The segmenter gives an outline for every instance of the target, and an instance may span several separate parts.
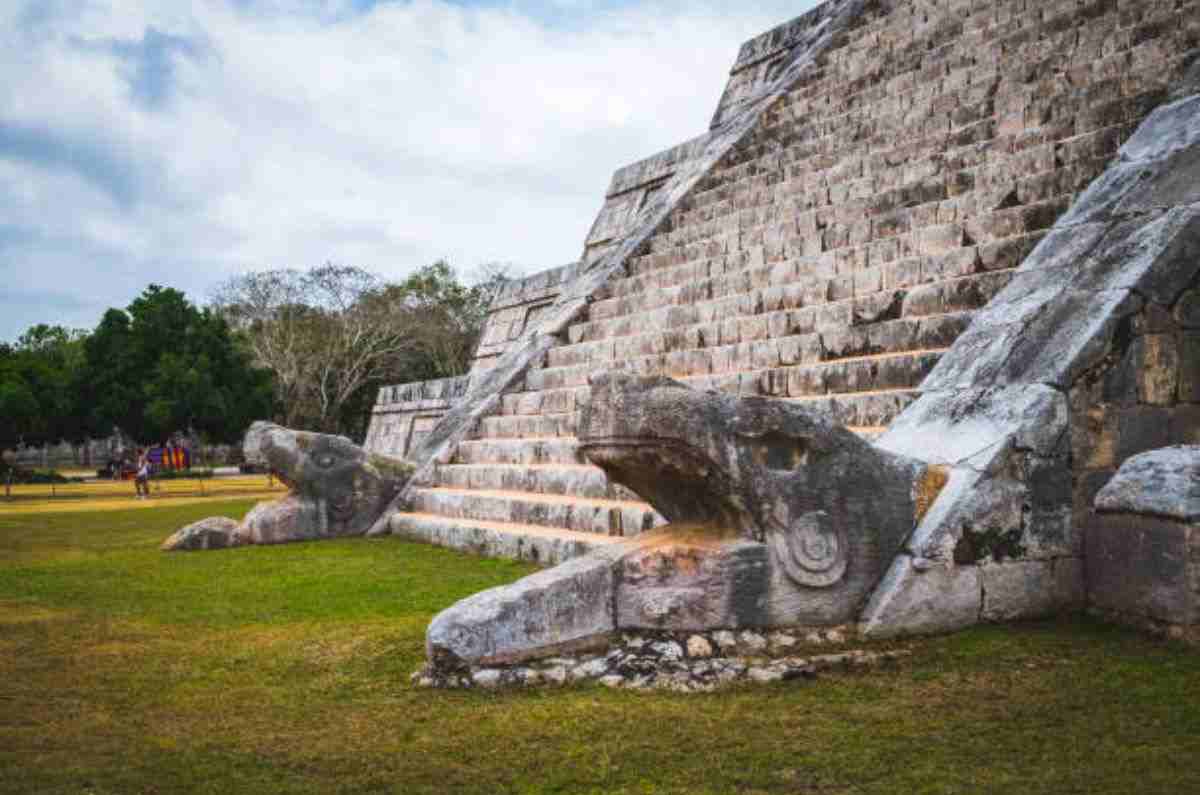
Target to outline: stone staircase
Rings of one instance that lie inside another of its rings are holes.
[[[1008,283],[1012,273],[1083,188],[1099,175],[1141,119],[1159,103],[1197,38],[1200,2],[1092,3],[1084,14],[1076,2],[927,0],[870,3],[864,15],[673,211],[665,224],[599,293],[566,335],[458,448],[430,487],[416,490],[411,512],[393,517],[395,533],[474,550],[553,563],[661,523],[653,509],[583,460],[573,434],[592,371],[609,368],[672,377],[696,388],[784,398],[830,413],[838,422],[869,438],[880,434],[918,396],[921,381],[981,308]]]

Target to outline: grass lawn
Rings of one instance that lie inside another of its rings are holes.
[[[245,501],[88,512],[0,513],[0,793],[541,793],[1056,793],[1200,793],[1200,653],[1081,620],[986,628],[912,644],[916,654],[896,668],[703,695],[615,693],[595,687],[491,694],[415,690],[408,677],[423,659],[423,632],[433,613],[472,592],[516,579],[532,569],[517,563],[482,560],[390,539],[167,555],[156,546],[182,523],[218,513],[238,517],[251,506]]]

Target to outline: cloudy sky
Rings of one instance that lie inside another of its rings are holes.
[[[510,262],[527,272],[575,260],[613,169],[696,135],[706,128],[740,42],[811,8],[813,0],[657,0],[509,0],[503,3],[418,0],[0,0],[0,340],[11,339],[36,321],[92,327],[107,306],[123,306],[151,281],[181,288],[201,303],[220,280],[244,270],[334,262],[358,265],[395,278],[443,256],[465,273],[488,261]]]

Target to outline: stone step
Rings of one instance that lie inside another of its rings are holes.
[[[989,91],[992,102],[975,111],[1001,116],[1029,101],[1087,102],[1095,105],[1100,97],[1129,95],[1146,82],[1144,77],[1126,81],[1126,74],[1144,75],[1164,71],[1163,57],[1171,55],[1147,40],[1163,34],[1161,26],[1114,36],[1117,27],[1132,27],[1132,20],[1152,7],[1159,15],[1181,15],[1172,30],[1183,24],[1183,13],[1172,3],[1136,3],[1115,15],[1115,3],[1102,10],[1100,19],[1091,19],[1074,34],[1079,20],[1070,18],[1049,39],[1040,31],[1022,31],[1013,25],[1020,15],[992,15],[984,29],[966,28],[967,32],[915,58],[891,59],[888,72],[874,73],[857,87],[845,71],[876,60],[869,57],[850,63],[840,63],[834,71],[841,77],[836,86],[810,80],[789,95],[778,112],[767,113],[767,126],[789,125],[798,128],[790,135],[768,138],[798,141],[837,135],[833,145],[839,148],[861,144],[870,133],[848,134],[861,124],[874,122],[880,141],[901,140],[906,132],[925,127],[922,121],[957,123],[978,88]],[[1041,63],[1049,56],[1053,63],[1031,79],[1011,79],[997,68],[1000,63]],[[1068,82],[1082,85],[1072,92],[1050,82],[1068,73]],[[1042,5],[1030,4],[1026,16],[1037,27]],[[965,25],[985,24],[983,16],[964,18]],[[1111,85],[1094,84],[1110,75],[1122,78]],[[755,147],[745,146],[747,160],[759,155]],[[1130,57],[1152,48],[1153,57]],[[947,124],[928,124],[934,130]]]
[[[543,526],[609,536],[635,536],[661,523],[661,519],[649,505],[642,502],[596,499],[568,496],[558,496],[515,491],[491,491],[441,488],[415,489],[413,500],[413,511],[447,517]]]
[[[883,178],[905,176],[908,164],[921,163],[938,152],[929,145],[937,141],[950,166],[964,153],[957,134],[973,125],[990,122],[990,135],[975,134],[973,142],[992,151],[989,159],[1011,175],[1020,173],[1008,159],[1022,150],[1009,144],[1027,128],[1025,116],[1015,117],[1014,110],[1031,108],[1028,128],[1036,127],[1048,118],[1062,119],[1115,100],[1135,97],[1152,79],[1152,69],[1131,69],[1117,56],[1103,65],[1111,74],[1131,77],[1128,81],[1098,81],[1090,87],[1091,94],[1071,93],[1023,81],[997,81],[995,76],[918,100],[942,105],[931,126],[906,123],[904,102],[893,98],[840,112],[810,113],[801,101],[787,108],[783,113],[769,114],[764,125],[794,142],[781,152],[773,154],[773,163],[780,160],[788,175],[821,175],[823,183],[832,185],[862,173]],[[1062,137],[1087,133],[1110,126],[1120,115],[1109,113],[1077,130],[1074,125],[1062,126]],[[856,154],[879,167],[868,169],[846,169]],[[1046,114],[1046,103],[1056,101],[1064,105],[1064,115]],[[707,183],[704,193],[714,192],[721,187]],[[1055,73],[1048,69],[1041,80]],[[745,177],[756,173],[747,167]],[[736,177],[743,177],[741,170],[735,170]],[[847,127],[855,133],[847,137]],[[1029,96],[1040,89],[1040,96]]]
[[[557,389],[534,392],[516,392],[503,395],[501,399],[500,415],[531,415],[545,413],[565,413],[578,410],[587,399],[590,390],[585,386]]]
[[[740,279],[761,290],[783,290],[783,296],[775,301],[786,308],[798,308],[807,297],[811,302],[823,297],[816,288],[802,288],[809,277],[833,278],[838,275],[838,262],[857,262],[857,290],[909,290],[938,279],[951,279],[944,266],[944,256],[935,270],[931,259],[900,256],[897,234],[909,228],[914,212],[910,207],[872,217],[872,241],[836,252],[769,263],[762,261],[767,246],[756,246],[738,254],[689,261],[679,265],[649,265],[631,276],[613,281],[603,290],[602,301],[629,298],[654,290],[679,288],[717,279]],[[990,272],[1015,268],[1045,235],[1041,231],[1007,237],[1001,242],[985,246],[963,245],[963,253],[954,252],[955,260],[972,269],[963,276],[971,276],[980,266]],[[620,329],[631,323],[629,318],[622,317],[576,323],[568,331],[570,342],[592,341],[622,334]],[[653,310],[646,319],[663,328],[697,322],[710,314],[693,309],[690,315],[677,308],[684,305],[674,304]],[[775,220],[759,230],[765,236],[783,227]],[[771,306],[771,294],[762,295],[764,305]],[[636,259],[636,263],[655,259],[651,256]],[[616,331],[607,330],[606,326],[618,326]]]
[[[916,389],[948,348],[937,348],[897,353],[868,355],[802,365],[764,369],[750,369],[732,373],[695,375],[675,373],[669,376],[696,389],[713,389],[741,393],[746,392],[742,382],[757,381],[756,394],[795,398],[877,390]],[[536,414],[542,405],[557,407],[563,405],[566,395],[580,409],[587,400],[591,390],[584,385],[515,394],[504,395],[502,411],[506,414]],[[593,368],[585,368],[580,375],[592,372]]]
[[[950,112],[953,124],[929,129],[904,123],[899,115],[881,112],[880,104],[831,115],[804,115],[802,107],[792,108],[789,114],[768,117],[769,128],[796,141],[781,153],[789,179],[820,174],[822,184],[836,184],[864,174],[884,181],[874,184],[878,188],[890,187],[909,173],[908,166],[917,165],[930,169],[928,161],[942,154],[953,167],[969,146],[994,150],[990,160],[1011,175],[1026,172],[1013,167],[1021,150],[1008,146],[1023,130],[1007,120],[1008,104],[1027,104],[1040,112],[1039,102],[1049,99],[1065,100],[1059,91],[1034,100],[1011,91],[988,95],[995,86],[994,82],[962,86],[953,93],[933,96],[933,102],[959,102]],[[718,186],[697,194],[696,201],[710,204],[721,199]],[[1091,100],[1094,104],[1121,97],[1120,87],[1113,83],[1107,97],[1098,94]],[[1075,128],[1066,127],[1062,138],[1088,134],[1116,125],[1100,125],[1076,134]],[[962,131],[981,124],[987,125],[965,140],[959,138]],[[848,142],[845,128],[849,126],[861,137]],[[871,147],[864,146],[863,139],[874,139]],[[687,210],[706,205],[687,203]],[[856,165],[860,159],[873,169]],[[736,189],[739,183],[724,186]],[[1145,70],[1129,73],[1145,75]]]
[[[940,143],[941,152],[891,167],[869,156],[854,161],[859,173],[856,177],[828,184],[826,170],[810,171],[796,165],[787,172],[796,176],[767,180],[761,173],[727,186],[728,196],[689,217],[684,209],[672,216],[672,230],[651,240],[648,250],[650,269],[640,257],[628,272],[631,276],[693,260],[730,254],[768,238],[784,245],[779,259],[795,259],[825,253],[874,238],[868,233],[874,220],[861,212],[868,207],[875,213],[902,208],[909,210],[912,223],[887,233],[901,236],[902,249],[935,253],[921,247],[919,237],[924,228],[958,220],[956,213],[939,212],[966,203],[967,216],[990,211],[996,205],[980,204],[1002,187],[1001,197],[1012,195],[1022,206],[1053,200],[1067,201],[1086,179],[1061,160],[1056,142],[1076,135],[1073,129],[1043,136],[1039,144],[1020,147],[1014,154],[1000,155],[997,149],[1017,149],[1017,139],[1027,133],[1024,128],[979,144],[975,140],[993,133],[994,127],[967,127],[958,133],[966,147],[954,149],[955,135],[948,132]],[[864,234],[847,236],[840,227],[854,223]],[[1096,161],[1110,154],[1088,158],[1088,174],[1101,167]],[[837,156],[814,157],[836,164]],[[925,138],[910,142],[912,147],[924,145]],[[1122,127],[1127,121],[1119,119],[1111,127]],[[763,235],[771,227],[778,233]],[[1058,179],[1048,175],[1057,170]],[[1018,186],[1017,180],[1030,180]]]
[[[474,436],[479,439],[508,439],[533,438],[573,437],[575,433],[576,412],[548,413],[528,415],[520,415],[498,414],[481,418]]]
[[[579,450],[578,440],[571,436],[546,438],[476,439],[460,441],[454,460],[457,464],[508,464],[541,465],[564,464],[584,465],[588,463]]]
[[[795,333],[775,335],[731,345],[683,348],[679,350],[639,353],[630,352],[614,359],[540,368],[528,371],[524,381],[524,392],[571,389],[587,386],[589,374],[601,369],[614,369],[646,374],[665,374],[673,377],[730,375],[749,370],[761,370],[802,365],[834,364],[840,361],[883,354],[902,355],[940,351],[948,347],[969,324],[971,313],[960,312],[919,318],[907,318],[861,326],[831,326],[821,331],[800,331],[804,327],[781,328]]]
[[[518,492],[632,502],[641,501],[638,496],[620,485],[611,483],[602,469],[588,465],[529,465],[488,463],[484,464],[454,464],[439,467],[437,477],[440,486],[453,489]]]
[[[547,566],[552,566],[619,542],[621,538],[525,524],[464,519],[424,513],[396,513],[391,518],[389,524],[392,534],[409,540],[432,544],[486,557],[495,557],[523,560]]]
[[[676,376],[675,379],[695,389],[720,391],[745,395],[759,395],[778,398],[811,399],[839,396],[845,397],[870,392],[909,391],[917,389],[944,353],[944,349],[903,354],[858,357],[831,363],[750,370],[732,374],[712,375]]]
[[[1011,270],[975,271],[979,267],[977,247],[963,245],[966,233],[961,225],[947,224],[923,232],[930,238],[924,246],[944,248],[940,255],[957,258],[948,272],[942,262],[939,270],[922,277],[920,269],[932,267],[923,258],[933,254],[920,254],[894,258],[909,262],[918,271],[908,276],[889,279],[901,282],[885,286],[882,269],[863,267],[851,275],[837,275],[832,258],[810,270],[803,262],[787,261],[738,271],[669,287],[655,288],[625,296],[599,300],[589,306],[588,320],[580,331],[567,333],[571,342],[585,343],[633,334],[661,332],[664,328],[681,329],[691,325],[727,321],[734,317],[747,317],[785,310],[805,310],[849,318],[882,303],[887,307],[900,291],[938,292],[947,312],[980,307],[1011,280]],[[842,304],[836,310],[825,307],[832,304]],[[628,323],[616,322],[629,316]],[[847,249],[848,256],[859,249]]]
[[[812,378],[808,368],[782,368],[777,370],[748,371],[741,374],[722,376],[695,376],[676,379],[698,390],[712,390],[741,395],[759,395],[791,400],[827,414],[837,423],[845,426],[864,427],[887,426],[920,395],[915,387],[883,389],[865,389],[826,393],[813,392],[821,383],[819,378]],[[932,366],[931,358],[924,365],[926,373]],[[797,394],[788,394],[793,389]]]
[[[798,252],[827,251],[844,246],[841,231],[823,222],[831,221],[873,226],[862,239],[878,240],[880,223],[888,226],[887,235],[901,235],[900,242],[917,244],[906,236],[924,226],[946,222],[946,203],[963,206],[964,216],[974,216],[986,242],[997,238],[985,222],[987,206],[980,206],[991,194],[1011,195],[1019,205],[1066,201],[1100,173],[1128,132],[1131,119],[1079,130],[1069,123],[1007,129],[999,111],[984,116],[978,111],[996,107],[996,98],[987,98],[988,85],[963,87],[965,99],[953,115],[966,125],[918,131],[914,138],[907,124],[889,129],[869,107],[856,118],[834,117],[815,122],[805,113],[801,132],[778,126],[785,136],[797,142],[778,155],[788,176],[767,178],[759,168],[739,179],[728,171],[720,183],[691,197],[671,217],[672,232],[657,237],[648,256],[631,261],[629,271],[634,276],[679,263],[678,248],[722,238],[741,247],[763,234],[756,231],[757,219],[770,220],[774,230],[764,236],[789,241],[784,259],[794,258]],[[863,207],[872,208],[871,217],[887,206],[906,221],[898,230],[892,217],[864,218]],[[820,213],[822,224],[805,223],[805,213]],[[859,132],[848,144],[845,125],[851,125]],[[876,137],[879,145],[866,147],[861,137]],[[728,246],[716,246],[714,254],[723,254]],[[713,246],[700,245],[697,252],[713,250]],[[997,228],[1008,229],[1012,221],[1005,220]]]

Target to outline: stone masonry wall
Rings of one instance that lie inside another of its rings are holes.
[[[1087,517],[1097,492],[1111,480],[1122,463],[1137,454],[1175,444],[1200,444],[1200,282],[1187,290],[1172,308],[1147,300],[1140,311],[1122,318],[1115,331],[1112,350],[1101,365],[1086,375],[1071,392],[1071,444],[1075,467],[1074,510],[1078,517]]]
[[[874,596],[865,616],[868,634],[945,630],[988,619],[1005,620],[1083,605],[1085,536],[1096,491],[1133,453],[1195,439],[1194,359],[1181,349],[1192,343],[1186,320],[1200,276],[1200,93],[1161,105],[1137,130],[1107,171],[1089,187],[922,384],[923,394],[878,443],[881,447],[952,467],[950,482]]]
[[[492,301],[473,360],[473,369],[488,369],[512,342],[520,338],[528,328],[535,327],[542,314],[552,306],[559,295],[563,283],[571,281],[577,275],[578,263],[539,272],[530,276],[510,281],[502,287]]]
[[[1086,534],[1089,609],[1110,619],[1174,638],[1200,643],[1200,445],[1176,445],[1139,454],[1125,462],[1117,475],[1100,492],[1095,502],[1096,513],[1088,518]]]
[[[883,428],[915,398],[915,388],[976,311],[1005,286],[1017,266],[1082,189],[1100,174],[1137,123],[1166,96],[1167,87],[1197,43],[1200,3],[1038,3],[910,2],[876,5],[876,18],[869,17],[771,109],[749,139],[736,147],[671,214],[666,224],[627,265],[628,277],[604,287],[584,322],[570,327],[568,344],[549,351],[544,372],[529,375],[527,391],[586,386],[587,373],[602,366],[663,373],[697,386],[815,401],[857,428]],[[867,357],[912,353],[877,363]]]
[[[438,380],[385,387],[380,390],[363,446],[368,452],[403,459],[436,425],[456,401],[462,398],[469,383],[469,375],[464,377]]]

